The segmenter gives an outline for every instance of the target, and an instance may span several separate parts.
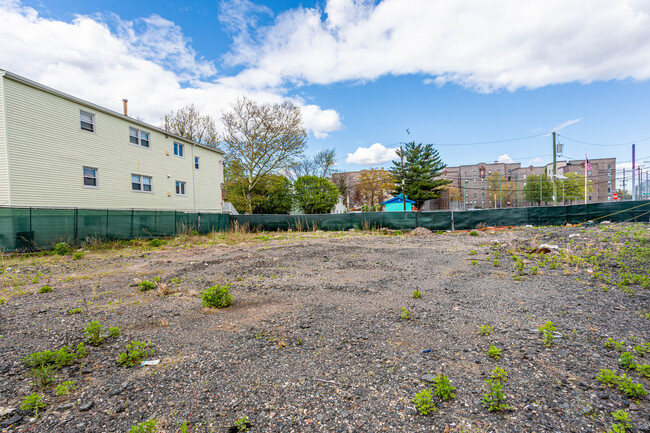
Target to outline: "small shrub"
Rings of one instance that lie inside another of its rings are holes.
[[[628,370],[637,368],[636,367],[635,358],[633,354],[630,352],[623,352],[620,356],[619,361],[619,365],[623,368]]]
[[[481,325],[480,329],[479,330],[479,334],[484,336],[488,336],[492,334],[494,330],[494,328],[490,325]]]
[[[7,301],[6,298],[2,297],[1,299],[0,297],[0,305],[2,305],[6,304]]]
[[[625,345],[625,341],[618,342],[613,339],[613,338],[609,337],[608,338],[604,344],[604,347],[609,348],[614,348],[619,351],[623,351]]]
[[[92,321],[86,326],[85,331],[86,341],[93,346],[97,346],[101,344],[104,339],[101,335],[103,328],[101,324],[97,321]]]
[[[56,244],[53,250],[54,254],[63,256],[66,255],[70,254],[71,250],[71,246],[64,242],[62,242]]]
[[[79,260],[83,258],[84,257],[84,253],[82,252],[77,252],[73,253],[73,260]]]
[[[156,284],[154,281],[144,280],[139,282],[139,285],[140,291],[146,291],[153,290],[156,288]]]
[[[39,410],[45,407],[47,405],[41,400],[45,397],[36,393],[32,393],[23,400],[20,406],[21,410],[27,411],[31,411],[34,415],[35,418],[38,418],[38,414]]]
[[[612,387],[616,386],[621,391],[631,398],[639,398],[648,393],[641,384],[636,384],[625,374],[618,376],[612,371],[608,369],[601,369],[600,373],[597,375],[596,379],[607,386]]]
[[[472,231],[468,234],[471,236],[479,236],[479,233],[475,230]]]
[[[439,373],[433,381],[435,385],[435,389],[434,393],[436,397],[440,398],[442,400],[447,400],[455,398],[455,394],[452,392],[457,388],[450,385],[450,382],[448,377]]]
[[[76,357],[79,358],[83,358],[87,356],[87,351],[84,343],[82,342],[80,342],[77,347],[76,350]]]
[[[417,290],[413,290],[412,297],[416,299],[417,299],[421,298],[422,293],[416,289]]]
[[[553,322],[549,321],[543,325],[539,327],[539,330],[542,335],[542,339],[546,347],[551,347],[554,337],[554,332],[557,332]]]
[[[532,266],[534,267],[531,267],[530,271],[531,275],[537,275],[538,273],[538,267],[536,266]]]
[[[55,393],[57,396],[61,396],[68,395],[71,391],[76,389],[76,387],[73,380],[68,380],[55,387]]]
[[[83,312],[83,309],[81,308],[73,308],[75,309],[70,309],[68,312],[68,314],[78,314]]]
[[[405,320],[409,320],[410,318],[411,313],[410,312],[405,309],[407,308],[402,307],[400,317]]]
[[[614,386],[617,382],[619,378],[617,375],[615,375],[613,371],[608,369],[601,369],[599,373],[596,377],[596,379],[602,383],[607,386]]]
[[[486,383],[488,387],[488,392],[483,395],[482,401],[483,405],[487,410],[491,412],[496,411],[501,411],[510,409],[510,407],[505,401],[505,395],[502,390],[503,385],[500,380],[492,379],[487,379]]]
[[[190,233],[191,236],[198,236],[199,234],[200,233],[196,230],[192,230]]]
[[[638,373],[648,379],[650,379],[650,364],[637,364],[636,368]]]
[[[154,247],[160,247],[162,243],[160,239],[151,239],[149,242],[149,246]]]
[[[229,286],[216,285],[206,289],[202,294],[202,307],[219,308],[225,308],[231,305],[233,301],[232,295],[228,291]]]
[[[480,263],[476,260],[471,260],[470,263],[472,265],[477,265]]]
[[[40,286],[39,293],[49,293],[53,291],[53,289],[51,286],[45,285],[41,287]]]
[[[156,427],[157,421],[152,419],[133,425],[130,429],[128,433],[156,433]]]
[[[113,338],[121,335],[121,331],[119,327],[111,327],[108,329],[109,335],[109,337]]]
[[[492,372],[491,374],[491,378],[495,380],[499,380],[500,382],[504,382],[504,383],[508,381],[507,372],[507,371],[499,367],[495,367]]]
[[[426,389],[414,395],[413,402],[418,412],[422,415],[426,415],[432,411],[436,411],[437,409],[435,405],[432,401],[432,389]]]
[[[495,258],[493,261],[493,266],[495,267],[499,267],[500,265],[500,264],[499,260]]]
[[[122,353],[118,356],[117,362],[122,365],[131,367],[141,362],[143,359],[153,355],[155,353],[152,349],[148,349],[149,343],[145,342],[131,341],[132,342],[126,345],[126,351]]]
[[[610,430],[605,433],[624,433],[630,431],[632,427],[629,421],[629,414],[622,410],[618,410],[612,413],[613,418],[618,422],[612,425]]]
[[[470,250],[469,253],[469,255],[476,255],[479,253],[475,250]]]
[[[496,360],[499,360],[500,358],[501,350],[496,347],[497,346],[492,345],[487,352],[489,356]]]
[[[237,431],[247,431],[250,426],[250,424],[247,416],[245,416],[241,418],[235,421],[234,420],[234,425],[237,429]]]

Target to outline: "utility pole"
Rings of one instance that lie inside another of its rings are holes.
[[[401,179],[402,189],[403,209],[404,212],[406,212],[406,206],[405,185],[404,164],[403,153],[403,149],[401,145],[400,147],[401,168],[402,181]]]
[[[632,200],[636,200],[635,181],[635,144],[632,144]]]
[[[556,206],[557,204],[556,183],[556,163],[557,153],[556,136],[556,132],[552,132],[553,140],[553,178],[552,182],[553,190],[553,205]]]

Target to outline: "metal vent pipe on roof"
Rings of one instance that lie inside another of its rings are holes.
[[[128,116],[127,103],[128,105],[128,99],[122,99],[123,103],[123,107],[124,115],[127,116]]]

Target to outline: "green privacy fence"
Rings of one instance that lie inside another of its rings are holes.
[[[140,210],[109,210],[61,208],[6,207],[0,207],[0,251],[28,250],[49,248],[61,241],[76,243],[90,238],[107,239],[128,239],[173,236],[179,233],[194,230],[204,233],[227,230],[230,224],[229,215],[212,213],[172,211]]]
[[[617,222],[629,221],[638,222],[650,222],[650,201],[625,201],[627,202],[597,203],[584,205],[491,209],[453,212],[449,211],[421,212],[381,212],[309,215],[243,215],[231,216],[231,220],[250,227],[263,230],[303,230],[315,228],[323,230],[342,230],[372,228],[384,228],[402,230],[409,230],[418,227],[423,227],[433,230],[457,230],[472,229],[483,226],[561,225],[568,223],[574,224],[596,219],[605,219]]]
[[[568,223],[576,224],[591,220],[650,222],[650,200],[564,206],[494,209],[452,212],[448,211],[422,212],[382,212],[308,215],[241,215],[231,216],[227,214],[196,212],[143,210],[109,210],[61,208],[0,207],[0,252],[51,248],[58,242],[78,243],[90,238],[105,239],[124,239],[164,237],[196,230],[202,234],[214,231],[225,231],[235,222],[253,229],[268,230],[341,230],[375,228],[406,230],[423,227],[433,230],[455,230],[472,229],[482,226],[560,225]]]

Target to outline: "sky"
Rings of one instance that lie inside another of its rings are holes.
[[[395,148],[405,141],[433,143],[447,165],[500,161],[539,165],[552,162],[552,131],[556,131],[565,149],[561,159],[617,157],[620,184],[622,167],[631,168],[631,143],[636,143],[637,163],[650,170],[650,0],[490,0],[340,0],[294,1],[287,0],[147,1],[0,0],[0,68],[120,112],[123,97],[129,99],[129,113],[157,126],[164,114],[192,103],[218,121],[242,94],[259,102],[281,102],[287,98],[301,108],[304,125],[309,133],[307,156],[334,147],[337,157],[337,169],[342,171],[391,166]]]

